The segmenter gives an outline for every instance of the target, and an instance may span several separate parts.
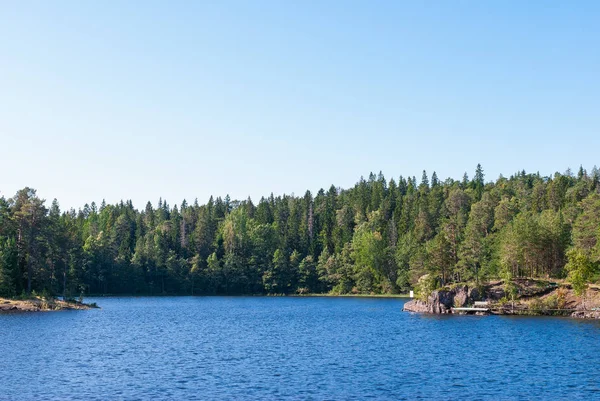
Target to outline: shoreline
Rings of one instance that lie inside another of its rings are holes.
[[[0,314],[18,313],[27,312],[45,312],[71,310],[86,310],[100,308],[95,302],[88,304],[79,302],[74,300],[66,301],[56,298],[31,297],[27,299],[5,298],[0,298]],[[320,294],[254,294],[232,295],[192,295],[168,294],[160,295],[156,294],[152,295],[144,294],[95,294],[86,296],[86,298],[138,298],[145,297],[152,298],[175,297],[240,297],[293,298],[369,298],[410,299],[408,294]]]
[[[86,295],[86,298],[100,298],[121,297],[125,298],[142,297],[158,298],[165,297],[287,297],[291,298],[310,297],[352,298],[401,298],[410,299],[409,294],[328,294],[310,293],[308,294],[193,294],[195,295],[189,294],[92,294]]]
[[[504,281],[495,281],[479,287],[464,283],[432,291],[427,297],[416,298],[404,304],[403,311],[427,314],[478,315],[535,316],[566,317],[585,319],[600,319],[600,290],[596,288],[589,288],[585,296],[577,295],[569,284],[563,283],[555,283],[542,280],[528,279],[513,279],[510,284],[517,291],[507,295],[505,291],[506,287]]]
[[[45,312],[71,310],[86,310],[100,308],[94,303],[90,304],[82,303],[75,301],[65,301],[54,298],[31,297],[27,299],[22,299],[0,298],[0,314],[26,312]]]
[[[320,297],[343,298],[397,298],[410,299],[409,294],[320,294],[304,294],[282,295],[285,297]]]

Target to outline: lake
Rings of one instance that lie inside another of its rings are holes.
[[[295,399],[334,400],[361,399],[585,399],[600,398],[600,322],[560,318],[490,316],[426,316],[401,312],[404,300],[387,298],[169,297],[141,298],[87,298],[87,302],[96,302],[103,308],[96,310],[0,315],[0,400],[25,400],[76,399],[95,400],[142,399],[165,400],[249,399],[264,400]]]

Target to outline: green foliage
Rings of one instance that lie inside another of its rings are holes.
[[[573,241],[575,246],[593,256],[597,261],[600,256],[598,252],[600,248],[600,194],[593,193],[579,203],[582,211],[573,224]]]
[[[130,201],[113,204],[87,204],[77,211],[61,212],[56,199],[47,208],[34,189],[25,188],[9,199],[0,197],[0,295],[9,296],[36,291],[76,298],[79,294],[227,294],[356,293],[379,294],[405,292],[415,286],[428,289],[457,282],[471,281],[477,283],[489,278],[508,277],[569,278],[581,290],[594,279],[600,259],[600,177],[596,168],[591,174],[558,174],[548,177],[522,172],[486,184],[483,168],[478,164],[470,181],[468,173],[459,181],[448,179],[442,182],[434,171],[430,176],[424,171],[419,182],[415,177],[401,177],[387,181],[381,173],[360,179],[353,188],[342,190],[334,186],[298,197],[285,195],[260,198],[258,203],[211,197],[206,204],[182,202],[179,207],[161,199],[155,207],[149,201],[143,209],[135,209]],[[510,299],[517,288],[507,288]],[[567,250],[574,246],[577,250],[570,253],[567,261]],[[425,275],[428,281],[419,284],[419,278]]]
[[[17,265],[17,252],[16,243],[13,238],[6,238],[4,241],[0,242],[0,296],[5,297],[14,297],[16,294],[16,286],[15,284],[18,278],[16,269]]]
[[[569,241],[568,228],[560,212],[555,212],[551,210],[545,210],[541,213],[523,212],[517,215],[511,222],[504,226],[499,235],[499,259],[503,269],[509,269],[514,277],[544,277],[548,276],[560,277],[565,263],[565,251]]]
[[[509,301],[514,302],[518,294],[518,289],[513,280],[512,268],[508,265],[504,265],[500,275],[503,280],[504,284],[504,288],[505,296],[506,300],[511,300]]]
[[[374,214],[371,214],[368,222],[363,222],[356,228],[352,243],[353,247],[352,258],[354,260],[355,274],[355,278],[358,290],[363,293],[378,292],[376,283],[381,283],[386,279],[384,270],[385,256],[384,248],[385,244],[382,236],[380,232],[375,230],[377,224],[375,222],[378,216]]]
[[[438,283],[436,277],[430,274],[427,274],[420,277],[415,287],[415,297],[422,301],[426,301],[433,290],[434,291],[437,287]]]
[[[583,250],[579,248],[573,248],[567,253],[568,261],[565,268],[568,273],[568,279],[572,284],[574,291],[577,295],[585,295],[590,281],[597,269],[597,265],[593,263],[588,254]]]
[[[566,291],[563,289],[559,289],[553,294],[549,296],[542,298],[535,298],[529,303],[528,310],[533,314],[556,315],[567,315],[572,312],[565,310],[566,300]]]

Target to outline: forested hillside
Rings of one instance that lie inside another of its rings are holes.
[[[138,210],[128,201],[113,205],[90,203],[78,211],[61,212],[55,199],[49,206],[30,188],[24,188],[11,198],[0,197],[0,295],[13,296],[33,291],[76,296],[81,294],[188,294],[398,293],[407,291],[425,274],[437,279],[437,284],[497,277],[565,277],[568,269],[573,277],[585,281],[594,280],[594,272],[600,260],[600,173],[595,167],[589,174],[582,167],[576,175],[569,171],[549,177],[524,172],[485,183],[482,167],[477,166],[473,179],[439,181],[437,174],[386,180],[381,173],[361,180],[351,189],[330,188],[314,194],[262,198],[256,203],[249,199],[242,201],[211,197],[206,204],[182,202],[171,207],[165,199]]]

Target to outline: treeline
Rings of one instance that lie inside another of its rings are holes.
[[[61,212],[55,199],[48,208],[32,188],[21,189],[12,199],[0,198],[0,296],[14,296],[33,291],[74,296],[84,294],[253,294],[336,293],[400,293],[412,288],[426,273],[440,284],[498,277],[565,277],[568,272],[584,281],[592,281],[600,258],[600,172],[595,168],[589,173],[581,167],[576,175],[569,171],[549,177],[522,172],[485,183],[483,169],[478,165],[473,178],[439,180],[435,172],[429,177],[424,170],[420,183],[415,177],[386,180],[381,173],[359,181],[353,188],[345,190],[334,187],[311,194],[262,198],[258,203],[211,197],[205,205],[183,203],[171,207],[164,199],[139,211],[128,201],[113,205],[90,203],[78,211]]]

